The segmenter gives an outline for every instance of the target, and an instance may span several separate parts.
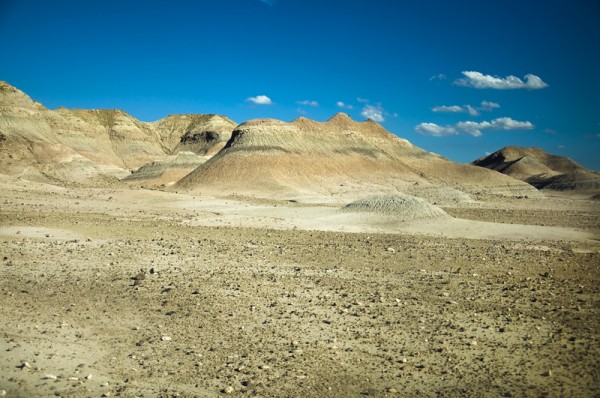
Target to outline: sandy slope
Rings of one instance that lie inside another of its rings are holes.
[[[378,215],[341,212],[342,204],[297,203],[252,198],[195,196],[146,190],[68,189],[1,177],[0,182],[0,297],[0,390],[10,397],[59,396],[79,397],[98,396],[276,396],[594,396],[599,394],[600,282],[599,210],[597,203],[568,197],[465,203],[443,209],[474,220],[441,217],[431,222],[405,223]],[[580,228],[571,221],[585,218],[591,222]],[[488,215],[506,223],[490,222]]]

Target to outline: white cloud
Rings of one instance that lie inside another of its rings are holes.
[[[251,102],[257,105],[267,105],[272,104],[271,100],[268,96],[264,95],[259,95],[254,97],[250,97],[246,99],[247,102]]]
[[[481,107],[478,109],[486,111],[492,111],[493,109],[500,108],[500,105],[497,103],[489,101],[485,101],[485,100],[481,102]]]
[[[459,113],[464,111],[463,107],[456,105],[452,105],[454,106],[436,106],[431,110],[434,112],[444,112],[455,113]]]
[[[479,115],[479,111],[470,105],[465,105],[465,107],[464,107],[467,113],[472,116],[477,116]]]
[[[478,137],[482,135],[482,130],[529,130],[534,128],[534,125],[528,121],[517,121],[508,117],[496,118],[490,122],[486,121],[481,122],[465,121],[457,123],[455,126],[440,126],[434,123],[422,123],[416,126],[415,131],[423,135],[440,136],[463,134],[471,135],[475,137]]]
[[[446,75],[442,73],[439,73],[439,74],[431,76],[429,79],[430,81],[435,80],[444,80],[446,79]]]
[[[304,101],[297,101],[297,104],[307,106],[318,107],[319,105],[320,104],[316,101],[306,100],[302,100]]]
[[[456,128],[462,133],[478,137],[482,135],[481,130],[484,129],[490,128],[491,124],[485,121],[480,123],[471,121],[467,121],[463,122],[456,123]]]
[[[455,80],[454,84],[459,86],[470,87],[480,89],[488,88],[497,89],[527,89],[531,90],[536,89],[542,89],[549,86],[547,83],[543,82],[541,78],[532,74],[525,75],[525,81],[515,76],[510,75],[504,78],[489,75],[485,75],[476,71],[463,71],[462,74],[466,77],[464,78]]]
[[[356,100],[361,103],[368,103],[369,101],[368,99],[360,98],[362,97],[357,97]]]
[[[434,112],[457,113],[461,113],[463,112],[468,113],[472,116],[477,116],[479,115],[479,111],[475,108],[470,105],[458,106],[459,105],[455,105],[451,106],[437,106],[431,109]]]
[[[454,127],[448,126],[440,126],[434,123],[421,123],[415,127],[415,131],[421,134],[439,137],[443,136],[454,135],[459,134]]]
[[[466,105],[460,106],[456,105],[448,106],[436,106],[432,108],[433,112],[458,113],[467,113],[472,116],[479,116],[481,111],[492,111],[492,110],[500,107],[500,105],[496,103],[487,101],[482,101],[480,107],[474,107],[470,105]]]
[[[514,120],[509,117],[498,118],[493,120],[491,124],[493,129],[504,130],[527,129],[533,129],[534,125],[528,121],[523,122]]]
[[[339,102],[336,102],[336,106],[341,107],[339,108],[349,109],[353,109],[353,105],[349,104],[345,104],[345,103],[341,101],[337,101]]]
[[[385,121],[383,114],[384,111],[382,107],[378,105],[376,106],[372,106],[374,105],[366,104],[361,113],[361,117],[362,116],[366,118],[380,123]]]

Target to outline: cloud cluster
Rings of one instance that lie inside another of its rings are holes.
[[[272,101],[268,96],[264,95],[257,95],[259,96],[251,97],[247,98],[246,101],[249,102],[253,103],[257,105],[268,105],[272,104]]]
[[[486,102],[485,100],[481,102],[481,106],[480,109],[486,111],[492,111],[493,109],[500,108],[500,106],[498,103],[487,101]]]
[[[480,107],[474,107],[470,105],[466,105],[460,106],[456,105],[448,106],[436,106],[432,108],[432,111],[437,113],[441,112],[448,113],[467,113],[472,116],[478,116],[480,113],[480,111],[491,111],[496,108],[500,108],[500,105],[494,102],[482,101]]]
[[[370,100],[365,98],[357,97],[356,100],[358,103],[363,104],[360,115],[366,119],[370,119],[376,122],[381,123],[385,121],[384,115],[390,115],[384,109],[380,103],[376,103],[375,105],[370,104]],[[341,101],[336,102],[336,106],[343,109],[352,109],[355,107],[351,104],[348,104]],[[394,117],[397,117],[397,114],[394,114]]]
[[[479,113],[475,108],[470,105],[458,106],[459,105],[455,105],[451,106],[436,106],[432,108],[432,111],[437,113],[441,112],[450,113],[464,113],[462,112],[468,113],[472,116],[476,116],[480,114]]]
[[[340,101],[339,100],[336,104],[337,107],[345,109],[353,109],[353,105],[349,104],[345,104],[344,102]]]
[[[319,103],[317,101],[307,100],[303,100],[301,101],[297,101],[297,104],[300,105],[306,106],[317,107],[319,106]]]
[[[510,75],[504,78],[489,75],[485,75],[476,71],[463,71],[462,73],[465,77],[454,81],[454,85],[482,89],[488,88],[505,90],[508,89],[529,89],[527,90],[542,89],[548,87],[549,85],[536,75],[530,74],[525,75],[524,81],[517,77]]]
[[[374,106],[369,104],[366,104],[362,110],[361,112],[361,116],[379,123],[384,122],[385,120],[383,116],[384,111],[382,107],[379,105]]]
[[[435,80],[444,80],[446,79],[446,75],[442,73],[439,73],[439,74],[431,76],[429,79],[430,81]]]
[[[503,117],[488,121],[478,122],[468,121],[460,122],[453,126],[440,126],[434,123],[421,123],[415,127],[415,131],[423,135],[435,136],[437,137],[462,134],[478,137],[482,135],[482,130],[530,130],[534,128],[534,125],[528,121],[517,121],[509,117]]]

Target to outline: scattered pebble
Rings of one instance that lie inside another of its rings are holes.
[[[164,335],[164,336],[161,337],[161,340],[164,341],[170,341],[173,339],[169,336]]]
[[[58,377],[56,375],[52,374],[47,374],[43,376],[43,379],[53,380],[57,380]]]

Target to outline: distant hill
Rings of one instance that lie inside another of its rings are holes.
[[[196,191],[209,190],[227,193],[245,193],[262,196],[283,197],[322,195],[356,197],[368,195],[401,192],[423,197],[437,203],[467,200],[469,195],[494,194],[513,196],[535,196],[540,194],[530,186],[507,176],[470,165],[458,164],[419,148],[387,131],[379,124],[371,120],[357,123],[341,112],[323,123],[301,118],[288,123],[272,119],[255,119],[239,125],[234,131],[231,139],[221,151],[177,183],[175,188]]]
[[[565,157],[550,154],[538,148],[526,148],[509,146],[480,159],[475,160],[472,164],[494,170],[526,182],[539,189],[549,189],[563,191],[569,190],[584,191],[600,191],[600,173],[592,171]]]
[[[180,151],[193,152],[202,156],[210,156],[220,149],[229,138],[236,124],[225,117],[214,115],[173,115],[153,123],[142,122],[120,110],[81,110],[60,108],[56,110],[49,110],[6,82],[0,82],[0,173],[7,174],[33,180],[56,183],[104,184],[124,178],[140,167],[169,155],[175,155]],[[194,140],[203,142],[197,145],[189,144]]]

